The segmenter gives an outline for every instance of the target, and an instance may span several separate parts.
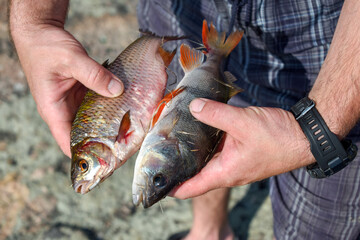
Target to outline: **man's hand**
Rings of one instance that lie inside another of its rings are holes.
[[[70,157],[70,135],[71,125],[77,110],[88,87],[89,88],[102,95],[110,97],[119,96],[122,92],[124,87],[120,80],[99,64],[89,57],[84,49],[78,41],[69,33],[63,28],[67,5],[66,1],[61,3],[54,1],[30,1],[12,1],[10,16],[10,24],[11,32],[17,51],[18,55],[29,84],[30,89],[37,105],[38,112],[48,125],[55,139],[64,153]],[[49,11],[50,16],[59,17],[56,19],[51,19],[44,12]],[[59,8],[66,8],[61,12]],[[59,4],[64,4],[60,6],[55,6]],[[37,11],[40,15],[35,15]],[[53,11],[54,15],[50,15]]]
[[[220,150],[198,174],[183,184],[172,192],[173,196],[179,198],[186,198],[198,196],[216,188],[237,186],[246,184],[260,180],[301,167],[308,165],[315,161],[310,151],[310,145],[299,125],[291,113],[278,108],[261,108],[257,107],[239,108],[225,104],[205,99],[195,99],[190,105],[190,109],[194,117],[207,124],[220,129],[226,132]]]

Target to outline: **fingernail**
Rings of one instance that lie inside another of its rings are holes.
[[[118,96],[122,93],[124,88],[122,82],[114,78],[110,81],[110,82],[108,86],[108,89],[111,94],[115,97]]]
[[[200,99],[197,99],[193,100],[190,104],[190,110],[195,113],[197,113],[201,112],[206,102],[204,100]]]

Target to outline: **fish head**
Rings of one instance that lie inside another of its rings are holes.
[[[111,175],[115,169],[114,163],[117,162],[112,158],[115,158],[110,148],[106,144],[96,141],[88,141],[86,140],[81,143],[75,146],[72,150],[71,178],[73,188],[77,192],[83,194],[87,193],[91,190],[101,182]]]
[[[144,208],[149,207],[163,198],[177,185],[182,177],[181,165],[181,154],[178,142],[176,141],[162,141],[164,142],[159,142],[140,150],[138,157],[140,161],[136,160],[135,172],[132,189],[133,195],[133,201],[135,205],[143,204]]]

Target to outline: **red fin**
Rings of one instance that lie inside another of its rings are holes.
[[[127,143],[127,137],[129,137],[133,132],[134,131],[128,132],[131,125],[130,118],[130,110],[124,114],[124,115],[120,124],[119,133],[117,137],[116,141],[120,143],[123,140],[125,140],[126,145]]]
[[[151,123],[151,127],[152,129],[158,120],[161,114],[161,113],[166,105],[168,103],[176,96],[178,95],[185,90],[185,87],[181,87],[177,89],[175,89],[164,96],[164,97],[159,103],[156,109],[155,109]]]
[[[217,52],[222,55],[227,56],[229,55],[231,51],[235,48],[240,41],[243,35],[243,32],[237,31],[231,33],[225,41],[225,33],[218,33],[213,24],[211,22],[210,27],[210,29],[208,29],[207,22],[205,19],[203,22],[202,36],[203,42],[208,52]]]
[[[166,66],[168,66],[171,62],[176,53],[176,50],[175,50],[171,52],[169,52],[165,50],[160,46],[158,49],[158,51],[161,57],[162,58],[165,65]]]
[[[194,49],[191,49],[188,45],[182,44],[180,47],[180,56],[179,61],[185,73],[189,72],[194,69],[201,65],[203,61],[204,57],[203,53]]]

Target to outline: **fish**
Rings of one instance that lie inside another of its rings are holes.
[[[198,173],[212,157],[223,135],[222,131],[196,120],[189,111],[189,103],[196,98],[205,98],[225,103],[233,96],[242,90],[233,84],[236,79],[231,73],[223,71],[224,60],[241,40],[243,32],[237,31],[230,34],[225,41],[225,33],[218,33],[212,22],[209,29],[206,21],[204,19],[202,33],[203,43],[206,49],[203,53],[184,44],[180,45],[180,56],[179,61],[185,74],[174,90],[167,94],[159,103],[154,113],[150,128],[142,144],[136,159],[132,186],[133,202],[136,206],[142,204],[144,208],[148,208],[165,197],[172,189]]]
[[[153,111],[164,95],[167,82],[166,68],[171,62],[177,50],[167,52],[163,47],[163,43],[172,40],[181,39],[176,37],[158,37],[153,34],[145,33],[128,46],[111,64],[107,60],[103,65],[124,83],[124,91],[122,95],[112,98],[102,96],[91,90],[88,90],[77,112],[71,128],[71,151],[72,155],[71,166],[71,179],[74,190],[79,193],[85,194],[107,178],[128,159],[139,150],[141,144],[150,126]]]

